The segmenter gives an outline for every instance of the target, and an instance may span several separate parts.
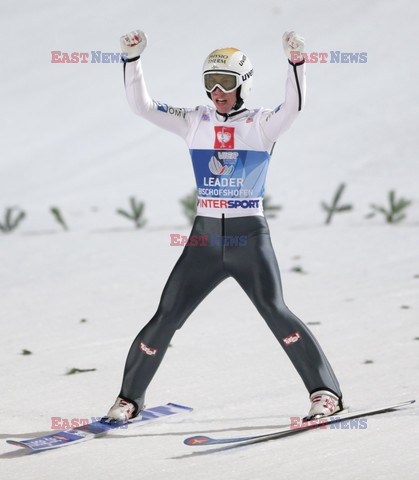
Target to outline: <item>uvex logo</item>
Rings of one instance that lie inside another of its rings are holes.
[[[142,342],[140,344],[140,350],[144,352],[146,354],[151,356],[155,356],[157,352],[157,349],[151,348],[147,346],[147,345]]]
[[[287,337],[283,338],[283,340],[286,346],[292,345],[294,343],[298,341],[302,338],[299,332],[295,332]]]
[[[242,81],[246,81],[248,79],[253,76],[253,69],[246,73],[247,74],[242,75]]]

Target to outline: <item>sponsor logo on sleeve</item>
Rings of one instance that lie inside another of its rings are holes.
[[[164,104],[157,102],[156,101],[157,109],[158,110],[162,112],[167,113],[168,111],[168,105],[166,104]]]
[[[184,108],[176,108],[156,101],[155,103],[156,103],[157,110],[167,114],[179,117],[185,118],[186,116],[186,112]]]
[[[266,116],[265,121],[268,122],[274,115],[280,111],[281,107],[281,105],[278,106]]]

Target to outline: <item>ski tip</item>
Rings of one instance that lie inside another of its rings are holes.
[[[193,408],[191,407],[186,406],[170,402],[170,403],[166,404],[169,406],[176,407],[174,408],[179,408],[183,409],[187,411],[193,411]]]
[[[416,400],[414,399],[406,401],[405,401],[395,405],[393,408],[395,409],[410,405],[416,402]]]
[[[9,439],[5,441],[7,442],[6,443],[16,446],[18,446],[24,448],[29,448],[24,444],[19,441],[10,439]]]
[[[209,444],[213,441],[210,437],[204,436],[194,436],[187,438],[184,440],[184,444],[189,445],[187,446],[205,445]]]

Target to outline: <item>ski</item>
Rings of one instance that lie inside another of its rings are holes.
[[[220,438],[213,438],[203,435],[196,435],[185,439],[184,443],[189,446],[206,446],[226,444],[246,445],[258,443],[280,438],[299,433],[312,429],[341,422],[345,420],[349,420],[387,412],[413,404],[416,400],[412,400],[390,405],[382,407],[360,410],[339,414],[335,416],[325,417],[300,424],[302,426],[293,426],[289,425],[271,433],[240,437]]]
[[[142,410],[140,416],[131,420],[124,424],[112,423],[103,423],[100,421],[95,421],[76,428],[63,430],[43,436],[25,440],[20,440],[8,439],[6,442],[13,445],[23,447],[35,451],[44,451],[74,444],[92,439],[109,431],[114,430],[119,428],[124,429],[134,426],[143,425],[155,420],[182,413],[192,411],[192,408],[171,403],[164,405]]]

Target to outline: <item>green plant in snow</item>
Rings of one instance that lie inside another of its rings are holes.
[[[197,207],[197,192],[195,188],[192,193],[180,199],[180,202],[182,206],[183,212],[187,218],[191,225],[194,221],[194,219],[196,215]]]
[[[327,212],[327,217],[325,223],[330,225],[333,215],[336,213],[340,213],[349,211],[353,209],[353,207],[351,204],[339,205],[343,192],[346,186],[343,182],[339,186],[332,200],[332,204],[330,206],[323,202],[321,204],[322,208]]]
[[[21,221],[25,218],[26,214],[23,210],[21,210],[17,207],[7,207],[4,214],[4,220],[0,224],[0,231],[5,232],[3,233],[8,233],[16,229]]]
[[[268,218],[276,218],[277,214],[276,212],[277,212],[283,208],[279,205],[273,205],[272,203],[272,199],[270,195],[265,195],[263,201],[263,208],[265,213],[265,217]]]
[[[412,201],[402,198],[396,200],[396,191],[392,190],[388,194],[388,201],[389,203],[388,208],[379,205],[373,204],[370,205],[372,212],[366,216],[368,218],[372,218],[378,213],[384,215],[386,222],[391,224],[398,223],[405,219],[406,215],[405,211],[407,207],[411,205]]]
[[[96,368],[86,369],[72,368],[67,370],[66,375],[73,375],[78,373],[82,373],[95,371],[97,370]]]
[[[304,267],[299,266],[295,266],[291,268],[291,271],[295,273],[306,274],[308,273],[302,268]]]
[[[50,210],[51,213],[54,218],[64,230],[68,231],[68,227],[60,210],[58,207],[51,207]]]
[[[127,211],[120,209],[116,211],[118,214],[134,222],[136,228],[142,228],[146,224],[146,220],[144,218],[144,214],[145,204],[141,201],[137,201],[135,197],[131,196],[129,199],[131,211]]]

